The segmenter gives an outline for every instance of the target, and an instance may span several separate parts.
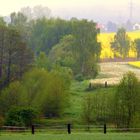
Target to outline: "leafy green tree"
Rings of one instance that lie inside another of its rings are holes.
[[[21,90],[21,86],[20,82],[14,82],[10,84],[9,87],[8,87],[3,90],[2,91],[0,95],[0,114],[1,116],[5,116],[6,112],[12,107],[15,106],[19,106],[20,104],[20,98],[21,100],[20,96]]]
[[[140,58],[140,39],[135,39],[134,42],[136,47],[137,53],[137,58]]]
[[[58,44],[54,46],[51,50],[49,54],[49,59],[52,63],[59,64],[59,65],[64,67],[68,67],[72,69],[73,69],[73,65],[75,64],[75,60],[73,55],[73,51],[75,38],[71,35],[67,35],[63,37]]]
[[[42,68],[48,70],[49,70],[51,66],[50,67],[50,63],[45,53],[44,52],[40,52],[39,56],[37,56],[35,63],[36,67],[38,68]]]
[[[82,109],[82,118],[85,124],[88,125],[88,130],[90,130],[90,125],[93,121],[94,120],[93,115],[93,111],[94,107],[93,104],[94,106],[93,101],[93,96],[92,96],[89,94],[85,96],[83,100]]]
[[[6,48],[7,62],[7,67],[6,78],[5,83],[8,84],[10,83],[12,75],[12,65],[13,63],[12,61],[13,57],[17,54],[15,53],[18,46],[18,42],[20,38],[20,36],[17,30],[15,30],[12,28],[10,28],[7,35],[7,42],[6,46],[7,44]]]
[[[5,26],[6,24],[6,23],[3,18],[4,17],[0,17],[0,25]]]
[[[35,54],[39,55],[40,51],[44,51],[47,55],[48,54],[52,47],[59,43],[60,40],[64,35],[69,34],[70,34],[71,30],[70,31],[71,25],[68,21],[67,21],[60,19],[48,19],[42,18],[44,19],[39,19],[34,22],[33,23],[32,25],[29,43],[29,46],[34,50]]]
[[[31,30],[31,26],[29,22],[27,21],[27,17],[23,14],[20,12],[17,13],[13,12],[13,14],[12,12],[10,16],[11,20],[11,21],[8,26],[14,28],[16,31],[17,29],[20,34],[22,41],[27,43],[29,40],[29,38]]]
[[[114,101],[116,105],[115,109],[116,111],[116,121],[118,125],[118,126],[122,126],[131,127],[133,119],[134,116],[138,113],[140,113],[139,111],[140,103],[139,104],[140,97],[139,90],[140,84],[136,76],[133,72],[129,72],[125,74],[124,75],[119,84],[117,88],[115,99],[115,101]]]
[[[31,107],[36,107],[39,111],[40,109],[40,107],[42,103],[42,100],[46,94],[44,93],[47,93],[46,88],[47,88],[46,86],[48,83],[48,76],[49,76],[48,72],[44,69],[41,69],[35,68],[25,73],[22,79],[21,83],[23,86],[23,87],[21,95],[23,99],[23,105],[27,105]]]
[[[23,85],[21,94],[22,100],[22,105],[27,105],[31,107],[35,108],[41,112],[46,116],[51,117],[57,117],[61,115],[62,115],[63,112],[69,101],[69,93],[68,93],[70,86],[71,82],[69,70],[67,69],[56,68],[49,72],[44,69],[40,68],[36,68],[26,73],[21,81],[22,87]]]
[[[86,20],[83,20],[79,21],[73,21],[72,25],[73,29],[73,34],[75,38],[75,46],[76,46],[73,51],[75,52],[74,58],[76,59],[75,68],[75,72],[76,70],[77,74],[81,73],[83,76],[90,77],[95,77],[97,74],[98,69],[97,69],[96,65],[99,59],[101,49],[100,45],[101,44],[97,42],[97,36],[99,32],[100,31],[96,29],[96,23],[95,23],[91,21],[90,22]]]
[[[11,13],[10,17],[11,19],[11,23],[10,24],[17,27],[18,28],[22,27],[20,26],[26,26],[24,24],[26,23],[27,19],[28,18],[21,13],[19,12],[17,13],[13,12],[15,13]]]
[[[29,69],[33,60],[33,54],[31,50],[31,49],[28,48],[25,42],[23,42],[21,35],[17,29],[16,29],[12,26],[0,26],[0,37],[1,35],[0,42],[0,87],[1,89],[8,85],[10,82],[15,80],[21,78],[22,74]]]
[[[44,114],[48,117],[60,117],[63,113],[66,107],[68,106],[69,102],[69,96],[70,98],[69,94],[70,82],[68,77],[64,74],[60,73],[57,71],[52,71],[49,76],[49,83],[45,86],[47,86],[46,94],[46,98],[44,95],[43,109],[42,107]]]
[[[14,62],[12,63],[14,64],[16,69],[15,68],[16,77],[19,79],[21,79],[24,73],[30,69],[33,65],[34,59],[34,55],[31,49],[26,46],[28,45],[24,42],[19,42],[18,45],[16,52],[16,54],[13,59]]]
[[[115,57],[118,57],[119,55],[123,58],[125,58],[129,55],[128,54],[130,47],[130,40],[127,34],[126,35],[126,30],[124,28],[120,28],[120,30],[119,28],[115,36],[114,35],[114,40],[115,41],[111,42],[111,48],[113,49]]]
[[[57,45],[54,46],[50,52],[49,56],[50,60],[61,65],[62,66],[70,67],[73,71],[74,75],[80,74],[87,78],[94,77],[97,75],[99,69],[97,63],[99,59],[101,49],[100,45],[101,44],[97,42],[97,35],[99,32],[96,28],[96,24],[93,22],[92,21],[90,22],[86,20],[73,20],[69,21],[72,27],[71,32],[71,34],[67,35],[64,36]]]
[[[6,25],[5,27],[2,23],[2,25],[0,25],[0,79],[3,79],[3,73],[4,59],[4,55],[5,43],[5,39]]]

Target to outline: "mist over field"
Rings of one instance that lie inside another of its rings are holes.
[[[46,6],[51,9],[52,13],[52,15],[56,17],[60,17],[65,19],[69,19],[73,17],[91,19],[89,20],[93,20],[97,22],[105,23],[109,21],[120,22],[122,23],[127,21],[130,17],[130,6],[131,0],[97,0],[99,1],[95,0],[47,0],[49,1],[43,0],[23,0],[25,1],[15,0],[10,1],[8,0],[4,0],[6,1],[1,1],[0,10],[0,15],[5,16],[9,15],[9,13],[20,10],[20,8],[29,6],[32,7],[36,5],[39,5]],[[133,0],[132,2],[132,6],[133,22],[139,22],[140,17],[139,12],[140,14],[140,1],[138,0]]]

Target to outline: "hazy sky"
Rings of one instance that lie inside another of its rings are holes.
[[[70,17],[85,18],[92,19],[96,21],[104,22],[110,20],[118,21],[119,22],[123,20],[123,21],[128,19],[129,17],[130,9],[129,11],[130,4],[129,4],[131,0],[0,0],[0,15],[5,16],[10,14],[11,12],[20,10],[20,8],[28,6],[32,7],[36,5],[40,5],[49,7],[51,9],[53,17],[54,16],[58,16],[64,18],[72,18]],[[134,20],[139,19],[140,19],[140,0],[133,0],[133,18]]]

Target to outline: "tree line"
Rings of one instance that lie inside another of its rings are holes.
[[[0,89],[1,89],[5,87],[11,82],[17,79],[20,79],[25,71],[32,65],[33,59],[33,54],[30,48],[27,47],[27,43],[23,40],[21,35],[19,31],[15,28],[11,25],[13,24],[6,25],[6,23],[5,22],[1,20],[0,23]]]
[[[114,57],[118,57],[123,58],[123,59],[128,58],[129,54],[129,51],[130,49],[134,51],[135,52],[136,52],[138,60],[140,57],[140,38],[138,38],[133,41],[131,40],[127,34],[125,29],[123,28],[119,28],[114,37],[113,41],[111,43],[111,47],[114,53]]]
[[[65,108],[69,106],[70,95],[69,91],[72,78],[81,77],[88,78],[96,76],[98,72],[98,68],[97,63],[99,59],[100,51],[100,43],[98,43],[97,38],[99,31],[96,27],[96,23],[92,21],[83,20],[79,20],[74,18],[68,21],[60,19],[49,18],[51,19],[44,18],[28,20],[28,19],[23,13],[17,12],[19,13],[12,13],[10,16],[10,22],[6,24],[1,17],[0,24],[0,115],[4,120],[6,125],[10,124],[15,125],[29,125],[29,123],[26,124],[24,113],[28,112],[28,116],[34,116],[34,112],[38,112],[37,114],[41,116],[50,118],[59,117],[63,114]],[[18,123],[18,120],[23,121]],[[23,116],[19,115],[23,114]]]

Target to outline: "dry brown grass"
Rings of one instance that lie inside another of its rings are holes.
[[[113,84],[117,84],[120,80],[122,78],[123,74],[129,71],[130,71],[134,72],[139,79],[140,79],[140,69],[139,69],[129,66],[127,62],[112,62],[108,63],[100,63],[100,68],[101,68],[100,72],[98,76],[95,80],[91,80],[91,81],[94,85],[94,83],[98,84],[96,83],[100,84],[104,84],[106,80],[108,83],[108,84],[112,85]]]

